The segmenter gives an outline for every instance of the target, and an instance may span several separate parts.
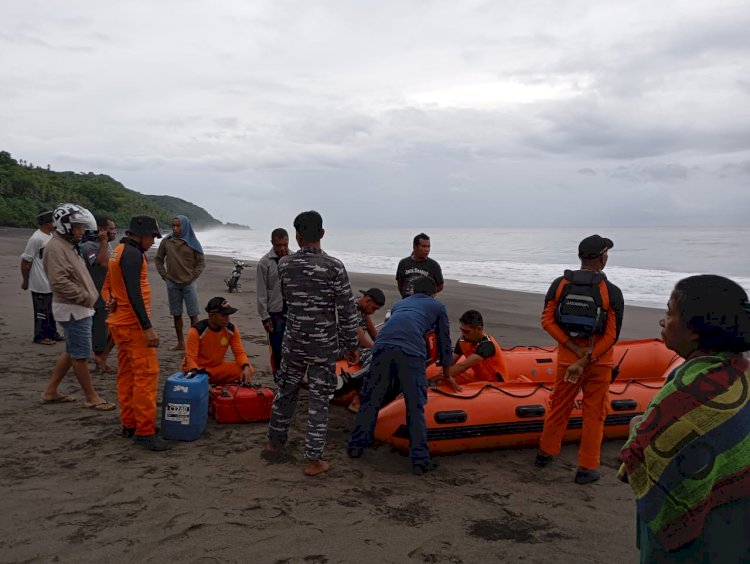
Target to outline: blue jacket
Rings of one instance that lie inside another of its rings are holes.
[[[396,347],[402,349],[405,354],[412,356],[418,356],[427,359],[427,353],[424,335],[434,329],[437,337],[439,361],[445,366],[451,366],[452,356],[449,323],[446,309],[443,304],[431,297],[423,294],[415,294],[396,303],[391,310],[391,317],[383,326],[378,333],[373,348],[373,353],[388,347]]]

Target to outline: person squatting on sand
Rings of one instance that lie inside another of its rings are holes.
[[[43,256],[44,268],[53,294],[52,309],[55,317],[63,328],[67,348],[57,359],[50,379],[41,397],[42,403],[49,403],[73,401],[72,397],[60,394],[58,388],[71,366],[85,395],[85,406],[100,411],[113,410],[115,406],[100,397],[93,386],[87,360],[91,355],[93,307],[98,297],[97,290],[78,249],[78,245],[87,230],[96,231],[95,217],[86,209],[71,202],[59,206],[52,212],[55,231],[52,238],[46,246]]]
[[[286,321],[287,304],[282,293],[278,270],[279,259],[289,254],[289,239],[287,231],[282,228],[275,228],[271,234],[272,249],[258,261],[256,272],[256,284],[257,310],[264,329],[268,335],[269,344],[271,351],[271,368],[274,375],[278,372],[281,363],[282,353],[282,344]]]
[[[366,290],[358,290],[363,295],[355,299],[359,318],[358,339],[360,354],[359,362],[363,365],[369,364],[373,343],[377,335],[377,330],[370,316],[380,310],[385,305],[385,294],[378,288],[373,288]],[[351,412],[356,413],[359,408],[360,402],[360,394],[356,393],[347,408]],[[346,350],[342,350],[339,355],[339,358],[346,358]]]
[[[637,499],[637,542],[642,563],[712,562],[730,564],[750,561],[750,362],[743,352],[750,350],[750,305],[746,292],[735,282],[717,275],[699,275],[686,278],[677,283],[669,299],[665,317],[660,321],[662,338],[668,348],[687,360],[674,370],[634,427],[621,453],[623,464],[617,476],[629,483]]]
[[[157,351],[160,339],[151,324],[151,291],[147,273],[147,261],[146,252],[161,235],[156,219],[145,214],[131,218],[126,235],[112,253],[101,296],[105,297],[109,313],[107,323],[118,351],[118,366],[117,385],[122,433],[126,438],[135,437],[136,443],[151,451],[162,451],[169,448],[169,444],[156,434],[155,426],[157,389],[159,370]]]
[[[373,287],[367,290],[358,290],[362,295],[355,300],[360,319],[360,327],[358,333],[358,340],[361,348],[370,349],[377,335],[377,329],[372,321],[371,316],[382,308],[385,304],[385,295],[381,289]]]
[[[425,334],[435,329],[440,360],[443,367],[443,378],[452,389],[461,391],[450,374],[451,350],[449,323],[446,307],[435,299],[436,287],[434,281],[427,277],[419,277],[412,281],[414,294],[394,304],[390,318],[377,335],[373,348],[370,370],[363,383],[361,391],[361,406],[356,416],[347,449],[348,456],[359,459],[372,441],[379,409],[392,379],[398,379],[405,399],[410,445],[409,451],[413,474],[422,475],[436,468],[437,464],[431,461],[428,448],[424,406],[427,400],[426,353]]]
[[[207,372],[210,384],[222,384],[240,381],[245,384],[249,384],[255,372],[243,347],[239,330],[230,320],[230,316],[238,311],[222,297],[213,297],[208,303],[205,309],[208,313],[208,318],[197,322],[188,331],[185,354],[181,371],[201,370]],[[230,346],[234,356],[234,362],[225,361],[226,352]]]
[[[111,242],[116,239],[116,229],[114,221],[110,218],[96,215],[97,234],[85,238],[80,245],[80,252],[86,262],[90,274],[99,294],[102,289],[112,251]],[[110,372],[111,368],[107,365],[107,360],[113,346],[113,342],[107,329],[106,323],[107,313],[104,301],[100,294],[94,306],[95,312],[92,323],[92,339],[93,359],[99,369],[103,372]]]
[[[413,293],[412,283],[415,278],[422,276],[431,278],[434,282],[436,286],[436,294],[443,290],[444,282],[441,268],[438,262],[429,258],[430,248],[430,238],[424,233],[418,233],[413,240],[413,251],[411,255],[400,260],[397,267],[396,279],[399,292],[403,298],[409,296]]]
[[[385,294],[378,288],[371,288],[367,290],[358,290],[363,295],[354,299],[357,313],[358,325],[357,338],[360,355],[359,362],[362,364],[369,362],[370,354],[373,343],[377,335],[377,331],[370,316],[380,310],[385,305]],[[345,347],[340,347],[338,359],[345,359],[348,351]]]
[[[587,484],[599,480],[600,451],[614,359],[613,347],[619,337],[624,311],[624,302],[621,290],[606,279],[602,271],[607,263],[609,249],[613,248],[613,241],[598,235],[592,235],[582,240],[577,248],[582,268],[574,271],[565,270],[565,275],[554,280],[545,297],[545,305],[541,320],[542,327],[558,342],[557,367],[554,388],[550,398],[550,407],[545,419],[535,464],[543,468],[560,450],[562,440],[567,428],[576,395],[583,390],[583,425],[578,457],[579,466],[575,478],[576,483]]]
[[[159,274],[166,283],[170,314],[173,318],[174,326],[178,344],[171,350],[184,350],[184,340],[182,312],[184,303],[192,325],[198,321],[199,309],[199,304],[196,281],[205,268],[205,260],[202,247],[195,234],[188,218],[183,215],[177,215],[172,220],[172,233],[164,238],[160,244],[155,259],[155,265]]]
[[[43,249],[51,239],[54,228],[53,219],[53,212],[49,210],[40,210],[37,216],[38,228],[31,236],[28,241],[21,258],[20,268],[22,276],[22,290],[31,290],[34,313],[34,331],[33,342],[37,344],[52,345],[65,339],[57,331],[55,320],[52,310],[52,293],[43,266]]]
[[[475,310],[468,310],[460,317],[459,322],[461,336],[456,343],[454,350],[450,373],[459,385],[478,381],[495,382],[507,381],[509,377],[503,351],[496,340],[485,333],[482,314]],[[470,367],[473,372],[466,372]]]
[[[307,211],[299,214],[293,221],[300,250],[279,260],[279,276],[288,308],[281,366],[274,378],[278,388],[273,404],[268,430],[268,441],[263,457],[273,457],[287,441],[289,428],[295,411],[302,379],[307,376],[309,388],[308,399],[308,425],[305,446],[306,465],[303,473],[311,476],[326,472],[330,466],[322,457],[327,433],[329,403],[336,386],[335,365],[339,349],[339,336],[343,339],[350,363],[355,364],[359,357],[357,342],[358,317],[346,269],[340,261],[322,251],[320,241],[324,234],[321,215],[315,211]]]

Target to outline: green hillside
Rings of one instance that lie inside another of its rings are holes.
[[[145,195],[127,188],[108,175],[90,173],[58,172],[14,159],[7,151],[0,151],[0,226],[21,227],[36,227],[36,215],[40,208],[53,208],[61,202],[75,202],[87,208],[96,215],[110,216],[120,226],[126,226],[133,215],[146,214],[155,216],[164,230],[168,228],[173,217],[181,214],[189,217],[195,228],[203,228],[224,225],[202,208],[184,200],[171,196],[159,196]],[[233,227],[247,227],[229,224]]]

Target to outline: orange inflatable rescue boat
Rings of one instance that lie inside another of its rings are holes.
[[[509,376],[506,382],[479,382],[462,385],[462,392],[455,392],[444,386],[428,389],[428,399],[425,410],[430,453],[437,454],[510,447],[537,446],[554,381],[557,349],[532,346],[504,349]],[[611,383],[604,430],[605,439],[627,438],[630,419],[642,414],[650,401],[662,386],[666,375],[684,361],[657,339],[621,341],[615,345],[614,358],[619,367],[617,378]],[[374,438],[407,452],[409,444],[404,398],[400,396],[380,410]],[[580,438],[582,421],[580,394],[576,399],[564,441],[574,441]],[[433,365],[428,368],[428,376],[437,375],[442,369]]]

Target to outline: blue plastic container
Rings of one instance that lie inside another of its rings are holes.
[[[198,439],[205,429],[208,417],[209,389],[208,376],[204,373],[189,373],[177,372],[168,378],[165,384],[162,400],[161,434],[165,438],[171,440],[192,441]]]

